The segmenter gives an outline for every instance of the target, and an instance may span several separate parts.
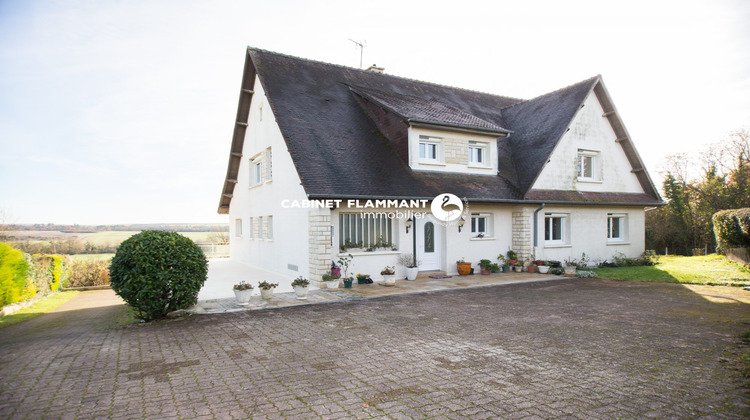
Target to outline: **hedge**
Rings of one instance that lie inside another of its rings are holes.
[[[0,306],[3,306],[20,301],[33,296],[33,290],[29,290],[28,284],[28,275],[30,267],[30,263],[25,254],[4,243],[0,243]]]
[[[110,285],[109,274],[109,263],[104,261],[73,261],[70,267],[70,272],[68,278],[67,287],[78,287]]]
[[[714,214],[712,218],[714,232],[717,243],[717,249],[722,252],[726,252],[730,248],[750,248],[750,208],[740,208],[742,209],[726,210],[720,211]]]

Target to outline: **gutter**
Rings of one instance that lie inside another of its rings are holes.
[[[536,255],[536,248],[538,245],[538,236],[537,232],[538,228],[538,213],[545,208],[546,203],[542,203],[541,206],[534,211],[533,231],[534,239],[533,244],[534,248],[534,252]]]
[[[566,201],[534,200],[510,199],[476,199],[461,197],[468,201],[478,203],[496,203],[519,204],[537,204],[574,205],[592,205],[611,206],[634,207],[659,207],[667,204],[664,202],[651,202],[645,203],[623,202],[608,202],[586,201]],[[308,194],[308,199],[340,199],[344,200],[349,199],[391,200],[431,200],[436,197],[412,196],[391,196],[347,195],[313,194]]]

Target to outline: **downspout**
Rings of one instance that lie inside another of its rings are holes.
[[[537,216],[539,212],[545,208],[546,203],[542,203],[540,207],[534,211],[533,232],[534,238],[533,242],[534,250],[534,255],[536,255],[536,249],[538,245],[538,236],[537,232],[538,228],[538,218]]]

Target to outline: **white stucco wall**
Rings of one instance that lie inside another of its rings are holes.
[[[580,259],[583,252],[590,258],[592,263],[606,260],[610,261],[619,252],[629,257],[636,257],[644,253],[645,223],[645,212],[643,208],[625,207],[579,206],[547,206],[538,213],[537,246],[534,251],[537,259],[557,260],[562,261],[568,258]],[[566,215],[568,220],[566,231],[568,243],[561,245],[551,245],[545,242],[544,238],[545,228],[545,213],[560,214]],[[625,221],[627,234],[624,241],[609,241],[607,237],[607,219],[609,213],[626,215]],[[530,207],[533,222],[533,212],[539,207]]]
[[[306,196],[300,182],[285,143],[259,80],[256,77],[253,97],[251,103],[238,178],[229,211],[231,258],[275,272],[292,279],[300,275],[308,277],[309,269],[307,236],[308,232],[308,210],[283,208],[282,200],[305,200]],[[265,179],[268,172],[264,162],[264,182],[258,185],[250,186],[250,160],[259,154],[265,160],[265,152],[270,146],[272,153],[272,180]],[[261,238],[258,230],[253,231],[253,237],[249,238],[249,225],[251,216],[257,221],[259,216],[266,220],[268,216],[273,216],[273,239]],[[237,235],[235,228],[235,219],[242,219],[243,232],[241,236]]]
[[[535,183],[532,189],[575,190],[593,192],[617,192],[642,193],[643,190],[636,176],[631,172],[632,168],[620,144],[615,141],[616,136],[603,112],[602,107],[595,94],[591,92],[571,124],[568,132],[564,134],[548,162]],[[579,181],[577,175],[577,158],[579,149],[598,151],[599,163],[595,170],[599,181]]]

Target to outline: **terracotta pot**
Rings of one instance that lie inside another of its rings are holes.
[[[535,273],[537,268],[536,266],[532,264],[533,265],[529,265],[527,269],[529,273]]]
[[[457,263],[457,270],[459,275],[465,276],[470,274],[471,270],[471,263],[469,262],[464,262],[462,263]]]
[[[481,274],[484,275],[488,275],[492,272],[491,271],[484,268],[481,268]]]

